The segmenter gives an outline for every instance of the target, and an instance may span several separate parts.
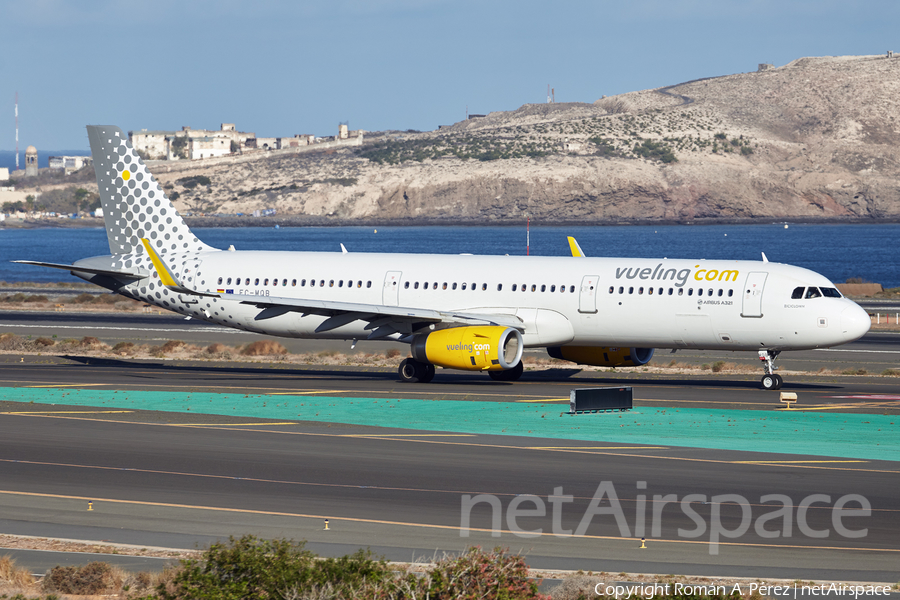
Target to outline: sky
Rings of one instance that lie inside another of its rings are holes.
[[[352,130],[430,130],[465,119],[467,112],[480,114],[545,102],[549,83],[558,102],[592,102],[603,96],[669,85],[703,77],[755,71],[759,63],[785,64],[803,56],[880,54],[900,48],[900,3],[896,0],[526,0],[504,1],[480,0],[0,0],[0,150],[15,149],[14,97],[19,92],[19,148],[34,144],[39,150],[87,149],[86,124],[112,124],[127,130],[217,129],[224,121],[262,137],[335,134],[339,123],[347,120]]]

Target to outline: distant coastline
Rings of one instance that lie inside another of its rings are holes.
[[[90,150],[45,150],[38,149],[38,164],[39,168],[49,168],[49,156],[90,156]],[[16,164],[15,157],[16,153],[15,150],[0,150],[0,168],[7,168],[12,172],[15,168]],[[19,164],[21,169],[24,169],[25,161],[25,149],[28,145],[24,145],[20,147],[19,156]]]
[[[456,217],[384,219],[371,218],[357,219],[300,215],[287,215],[275,217],[249,217],[225,216],[219,217],[197,216],[184,216],[186,223],[193,228],[259,228],[292,227],[448,227],[456,226],[477,227],[520,227],[525,225],[525,218],[501,219],[465,218]],[[531,219],[532,227],[605,226],[692,226],[715,225],[770,225],[774,223],[782,223],[794,225],[871,225],[900,223],[900,217],[872,219],[855,217],[807,218],[789,218],[760,217],[756,218],[704,218],[687,221],[640,219],[597,220],[581,219],[573,220]],[[104,228],[103,218],[85,217],[76,219],[66,218],[28,219],[24,220],[9,218],[0,224],[0,229],[85,228]]]

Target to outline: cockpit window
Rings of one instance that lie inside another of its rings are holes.
[[[791,297],[791,299],[802,299],[803,297],[804,287],[798,287],[793,290]]]
[[[839,291],[835,288],[825,287],[820,288],[823,296],[831,298],[838,298],[842,297]]]
[[[814,298],[821,297],[822,295],[817,287],[808,287],[805,298],[808,299]]]

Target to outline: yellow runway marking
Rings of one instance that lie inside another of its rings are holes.
[[[107,384],[99,383],[92,383],[88,384],[53,384],[35,385],[23,386],[29,388],[73,388],[87,387],[102,386]]]
[[[394,434],[371,434],[361,433],[359,434],[342,434],[338,437],[370,437],[374,438],[383,437],[457,437],[474,437],[474,434],[442,434],[420,433]]]
[[[308,391],[300,391],[278,392],[269,392],[265,395],[298,395],[321,394],[327,394],[350,393],[355,390],[310,390]]]
[[[0,490],[0,494],[29,497],[50,498],[66,500],[91,501],[96,506],[95,511],[102,512],[102,503],[119,504],[138,506],[146,506],[231,513],[287,517],[296,518],[329,519],[332,524],[343,522],[372,524],[456,531],[460,531],[460,526],[350,517],[342,517],[329,514],[313,514],[217,507],[211,506],[128,500],[79,496]],[[773,544],[719,541],[719,545],[728,546],[799,550],[822,550],[900,553],[900,548],[843,547],[837,546],[814,546],[783,544]],[[658,543],[708,545],[707,540],[695,540],[651,538],[651,542]],[[625,541],[634,544],[634,538],[629,537],[590,535],[576,536],[587,539]],[[498,532],[492,529],[469,527],[469,531],[494,534]],[[550,532],[541,532],[536,536],[545,537],[577,537],[575,536],[558,536]],[[500,530],[500,533],[513,534],[508,530]]]
[[[870,462],[865,460],[824,460],[792,461],[777,461],[755,460],[753,461],[731,461],[735,464],[802,464],[825,463],[865,463]]]
[[[168,424],[177,427],[190,427],[194,426],[209,427],[225,427],[248,426],[286,425],[297,425],[297,422],[256,422],[252,423],[199,423],[177,424]]]
[[[669,447],[655,446],[609,446],[597,447],[575,446],[570,446],[566,447],[527,447],[528,449],[537,450],[620,450],[624,449],[628,450],[649,449],[670,449]]]
[[[39,415],[68,414],[126,414],[136,412],[129,410],[118,410],[96,411],[61,411],[48,410],[44,411],[27,411],[5,412],[0,413],[0,414],[19,415],[28,415],[35,414]]]
[[[549,398],[545,399],[531,399],[517,400],[514,402],[521,403],[530,403],[553,402],[568,402],[571,400],[568,398]]]

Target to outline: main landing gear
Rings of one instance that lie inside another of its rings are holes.
[[[428,383],[434,378],[435,372],[435,365],[421,362],[411,358],[407,358],[401,362],[398,370],[400,378],[403,382],[410,383]]]
[[[496,370],[488,371],[490,378],[495,381],[502,381],[506,382],[517,381],[521,376],[524,369],[521,359],[514,368],[503,370]]]
[[[783,380],[781,376],[774,373],[775,369],[774,362],[781,351],[765,350],[760,350],[758,353],[760,361],[763,361],[764,375],[761,380],[762,387],[766,390],[777,390],[781,388],[783,384]]]

